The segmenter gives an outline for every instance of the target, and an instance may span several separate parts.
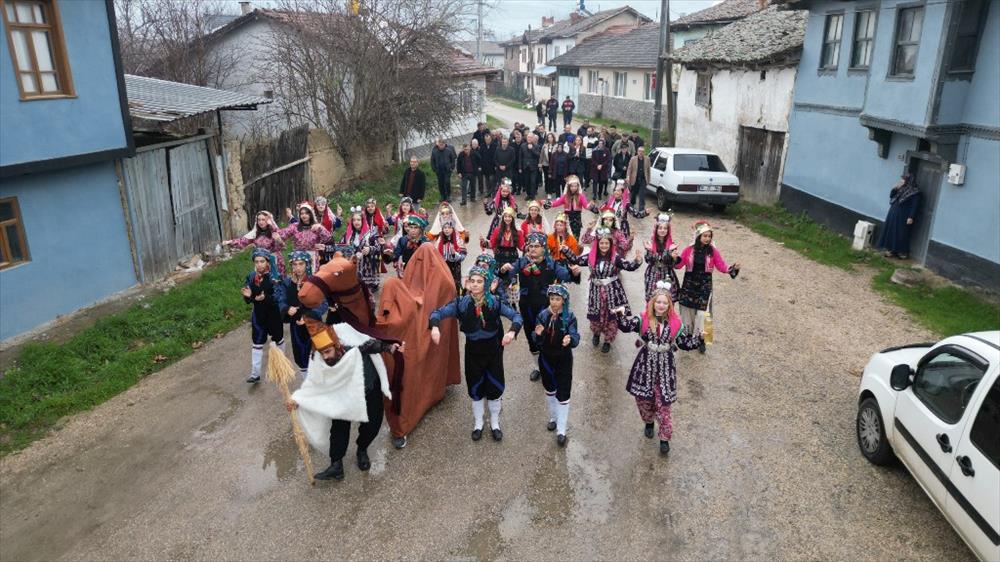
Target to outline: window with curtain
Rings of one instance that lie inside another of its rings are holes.
[[[598,75],[597,71],[590,70],[588,73],[588,92],[594,94],[598,93]]]
[[[21,99],[74,94],[55,0],[3,0],[3,20]]]
[[[826,70],[831,70],[836,69],[839,63],[839,53],[842,34],[843,18],[843,14],[828,14],[826,17],[821,55],[820,68]]]
[[[648,101],[655,99],[655,75],[652,73],[644,73],[644,97],[643,99]]]
[[[613,72],[613,87],[614,85],[613,95],[619,97],[625,97],[626,93],[627,79],[627,72]]]
[[[876,19],[876,14],[874,10],[856,11],[851,62],[851,69],[867,69],[870,65]]]
[[[897,17],[891,76],[913,77],[922,29],[923,6],[898,9]]]

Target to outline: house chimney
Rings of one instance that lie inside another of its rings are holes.
[[[547,17],[543,16],[542,19],[542,27],[544,28],[553,25],[555,20],[554,16],[550,17]]]
[[[582,15],[579,13],[574,11],[570,13],[570,18],[571,22],[575,23],[582,19]]]
[[[767,7],[769,3],[769,0],[757,0],[758,9],[761,10]]]
[[[250,14],[253,10],[250,1],[241,1],[239,3],[242,15]]]

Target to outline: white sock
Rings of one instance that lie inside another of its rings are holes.
[[[557,408],[559,404],[554,394],[548,394],[547,392],[546,397],[549,413],[549,421],[554,422],[557,418]]]
[[[557,434],[566,435],[570,403],[568,399],[566,402],[561,402],[557,404],[557,415],[556,419],[557,425]]]
[[[500,429],[500,414],[502,407],[502,399],[495,400],[489,400],[487,401],[490,414],[491,429]]]
[[[251,353],[252,368],[251,375],[259,378],[261,374],[263,355],[263,346],[253,345]]]
[[[301,368],[300,367],[299,372],[303,380],[305,380],[307,377],[307,368]]]
[[[472,407],[474,418],[474,430],[482,430],[483,426],[483,420],[485,411],[485,407],[484,400],[480,399],[472,402]]]

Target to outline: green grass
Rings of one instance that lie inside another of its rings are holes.
[[[198,277],[119,313],[107,316],[61,345],[50,343],[29,343],[21,350],[11,367],[0,378],[0,457],[23,448],[55,427],[62,417],[91,409],[129,388],[143,378],[191,354],[205,342],[223,335],[248,321],[250,308],[243,300],[239,290],[247,273],[252,269],[247,250],[228,260],[210,266]],[[340,204],[346,210],[353,205],[361,205],[369,196],[375,196],[382,207],[388,202],[398,205],[398,187],[406,164],[397,164],[387,169],[382,177],[361,182],[348,191],[333,193],[331,204]],[[425,206],[436,205],[438,198],[429,165],[424,161],[421,165],[428,177],[428,195]]]
[[[494,102],[513,108],[528,111],[532,109],[528,107],[525,104],[518,101],[503,97],[495,96],[489,98]]]
[[[509,126],[503,121],[495,116],[487,114],[486,119],[487,128],[492,131],[498,129],[503,129]]]
[[[781,207],[758,205],[741,202],[727,208],[727,215],[743,223],[756,232],[781,242],[786,246],[820,263],[852,272],[859,272],[862,267],[870,267],[876,271],[871,283],[872,287],[906,310],[917,322],[942,337],[968,332],[997,329],[1000,325],[1000,306],[964,289],[955,286],[933,287],[923,284],[912,287],[891,283],[890,278],[898,266],[873,251],[856,251],[851,248],[851,241],[803,215],[795,215]]]

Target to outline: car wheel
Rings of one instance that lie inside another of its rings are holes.
[[[666,190],[662,188],[658,188],[656,194],[656,199],[657,205],[660,211],[668,211],[670,206],[670,202],[668,199]]]
[[[867,397],[860,403],[856,421],[856,435],[859,448],[866,459],[873,464],[882,466],[892,463],[894,455],[886,435],[885,428],[878,404],[874,397]]]
[[[713,210],[717,212],[722,213],[726,210],[727,205],[725,204],[712,204],[712,206]]]

